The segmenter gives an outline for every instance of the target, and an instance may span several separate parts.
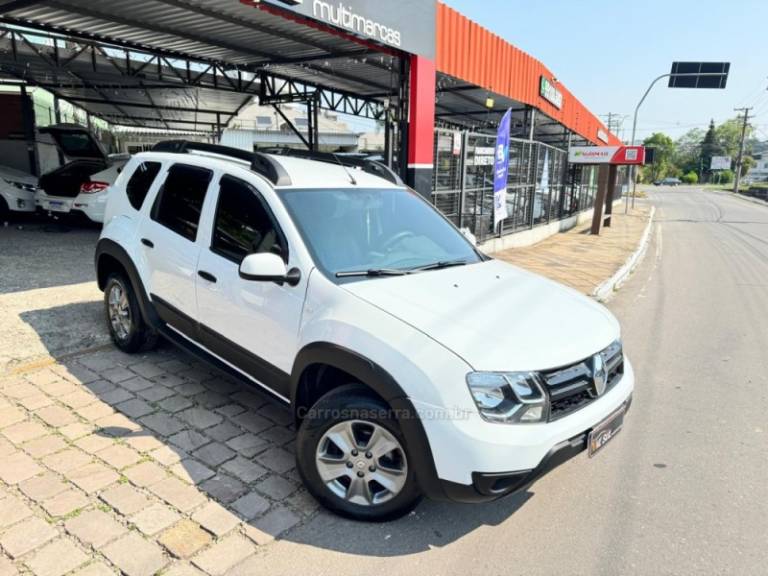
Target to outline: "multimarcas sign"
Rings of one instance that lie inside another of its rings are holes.
[[[554,83],[544,76],[540,76],[540,95],[546,100],[559,109],[562,108],[563,102],[563,94],[555,88]]]
[[[584,147],[571,147],[569,150],[568,162],[575,164],[603,164],[626,165],[642,165],[645,161],[645,148],[642,146],[586,146]]]
[[[436,5],[435,0],[269,0],[270,4],[286,8],[310,18],[329,24],[359,36],[366,38],[412,53],[434,58],[435,47]]]

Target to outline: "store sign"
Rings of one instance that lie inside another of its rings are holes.
[[[498,128],[495,149],[494,172],[494,228],[507,217],[507,185],[509,161],[509,145],[510,139],[511,109],[504,114]]]
[[[408,52],[434,59],[436,35],[436,0],[390,0],[386,3],[379,0],[267,0],[267,3],[334,26],[352,34],[368,39]]]
[[[453,140],[452,153],[454,156],[458,156],[461,154],[462,146],[462,133],[457,131],[453,135]]]
[[[568,162],[576,164],[603,164],[626,165],[643,165],[645,162],[645,148],[642,146],[588,146],[586,147],[571,147],[569,150]]]
[[[599,129],[597,131],[597,139],[604,143],[608,143],[609,139],[609,135],[608,134],[605,130]]]
[[[732,160],[730,156],[712,156],[711,161],[710,170],[730,170],[731,166]]]
[[[540,76],[540,96],[559,109],[562,108],[563,102],[563,95],[554,85],[549,79],[544,76]]]

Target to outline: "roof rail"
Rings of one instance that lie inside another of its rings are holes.
[[[365,172],[382,178],[396,185],[401,186],[405,185],[401,178],[391,169],[380,162],[363,158],[349,156],[325,152],[315,152],[307,150],[276,147],[260,150],[262,152],[279,156],[280,155],[288,156],[324,162],[348,167],[359,168]]]
[[[282,166],[260,152],[250,152],[236,148],[227,146],[179,139],[181,140],[168,140],[159,142],[152,147],[151,152],[166,152],[183,154],[193,152],[201,152],[228,157],[247,162],[252,170],[266,178],[275,186],[287,186],[291,184],[291,180]]]

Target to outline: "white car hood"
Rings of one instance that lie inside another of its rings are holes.
[[[365,280],[343,284],[344,289],[421,331],[461,357],[476,370],[541,370],[559,367],[584,359],[604,348],[620,336],[620,329],[617,321],[604,307],[574,290],[500,261],[492,260],[482,263],[402,276]]]

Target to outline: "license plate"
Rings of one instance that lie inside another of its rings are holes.
[[[69,211],[68,209],[62,201],[49,201],[48,203],[50,211],[51,210],[67,212]]]
[[[593,428],[588,437],[588,453],[589,457],[593,456],[598,452],[614,437],[618,434],[622,427],[626,408],[622,407]]]

